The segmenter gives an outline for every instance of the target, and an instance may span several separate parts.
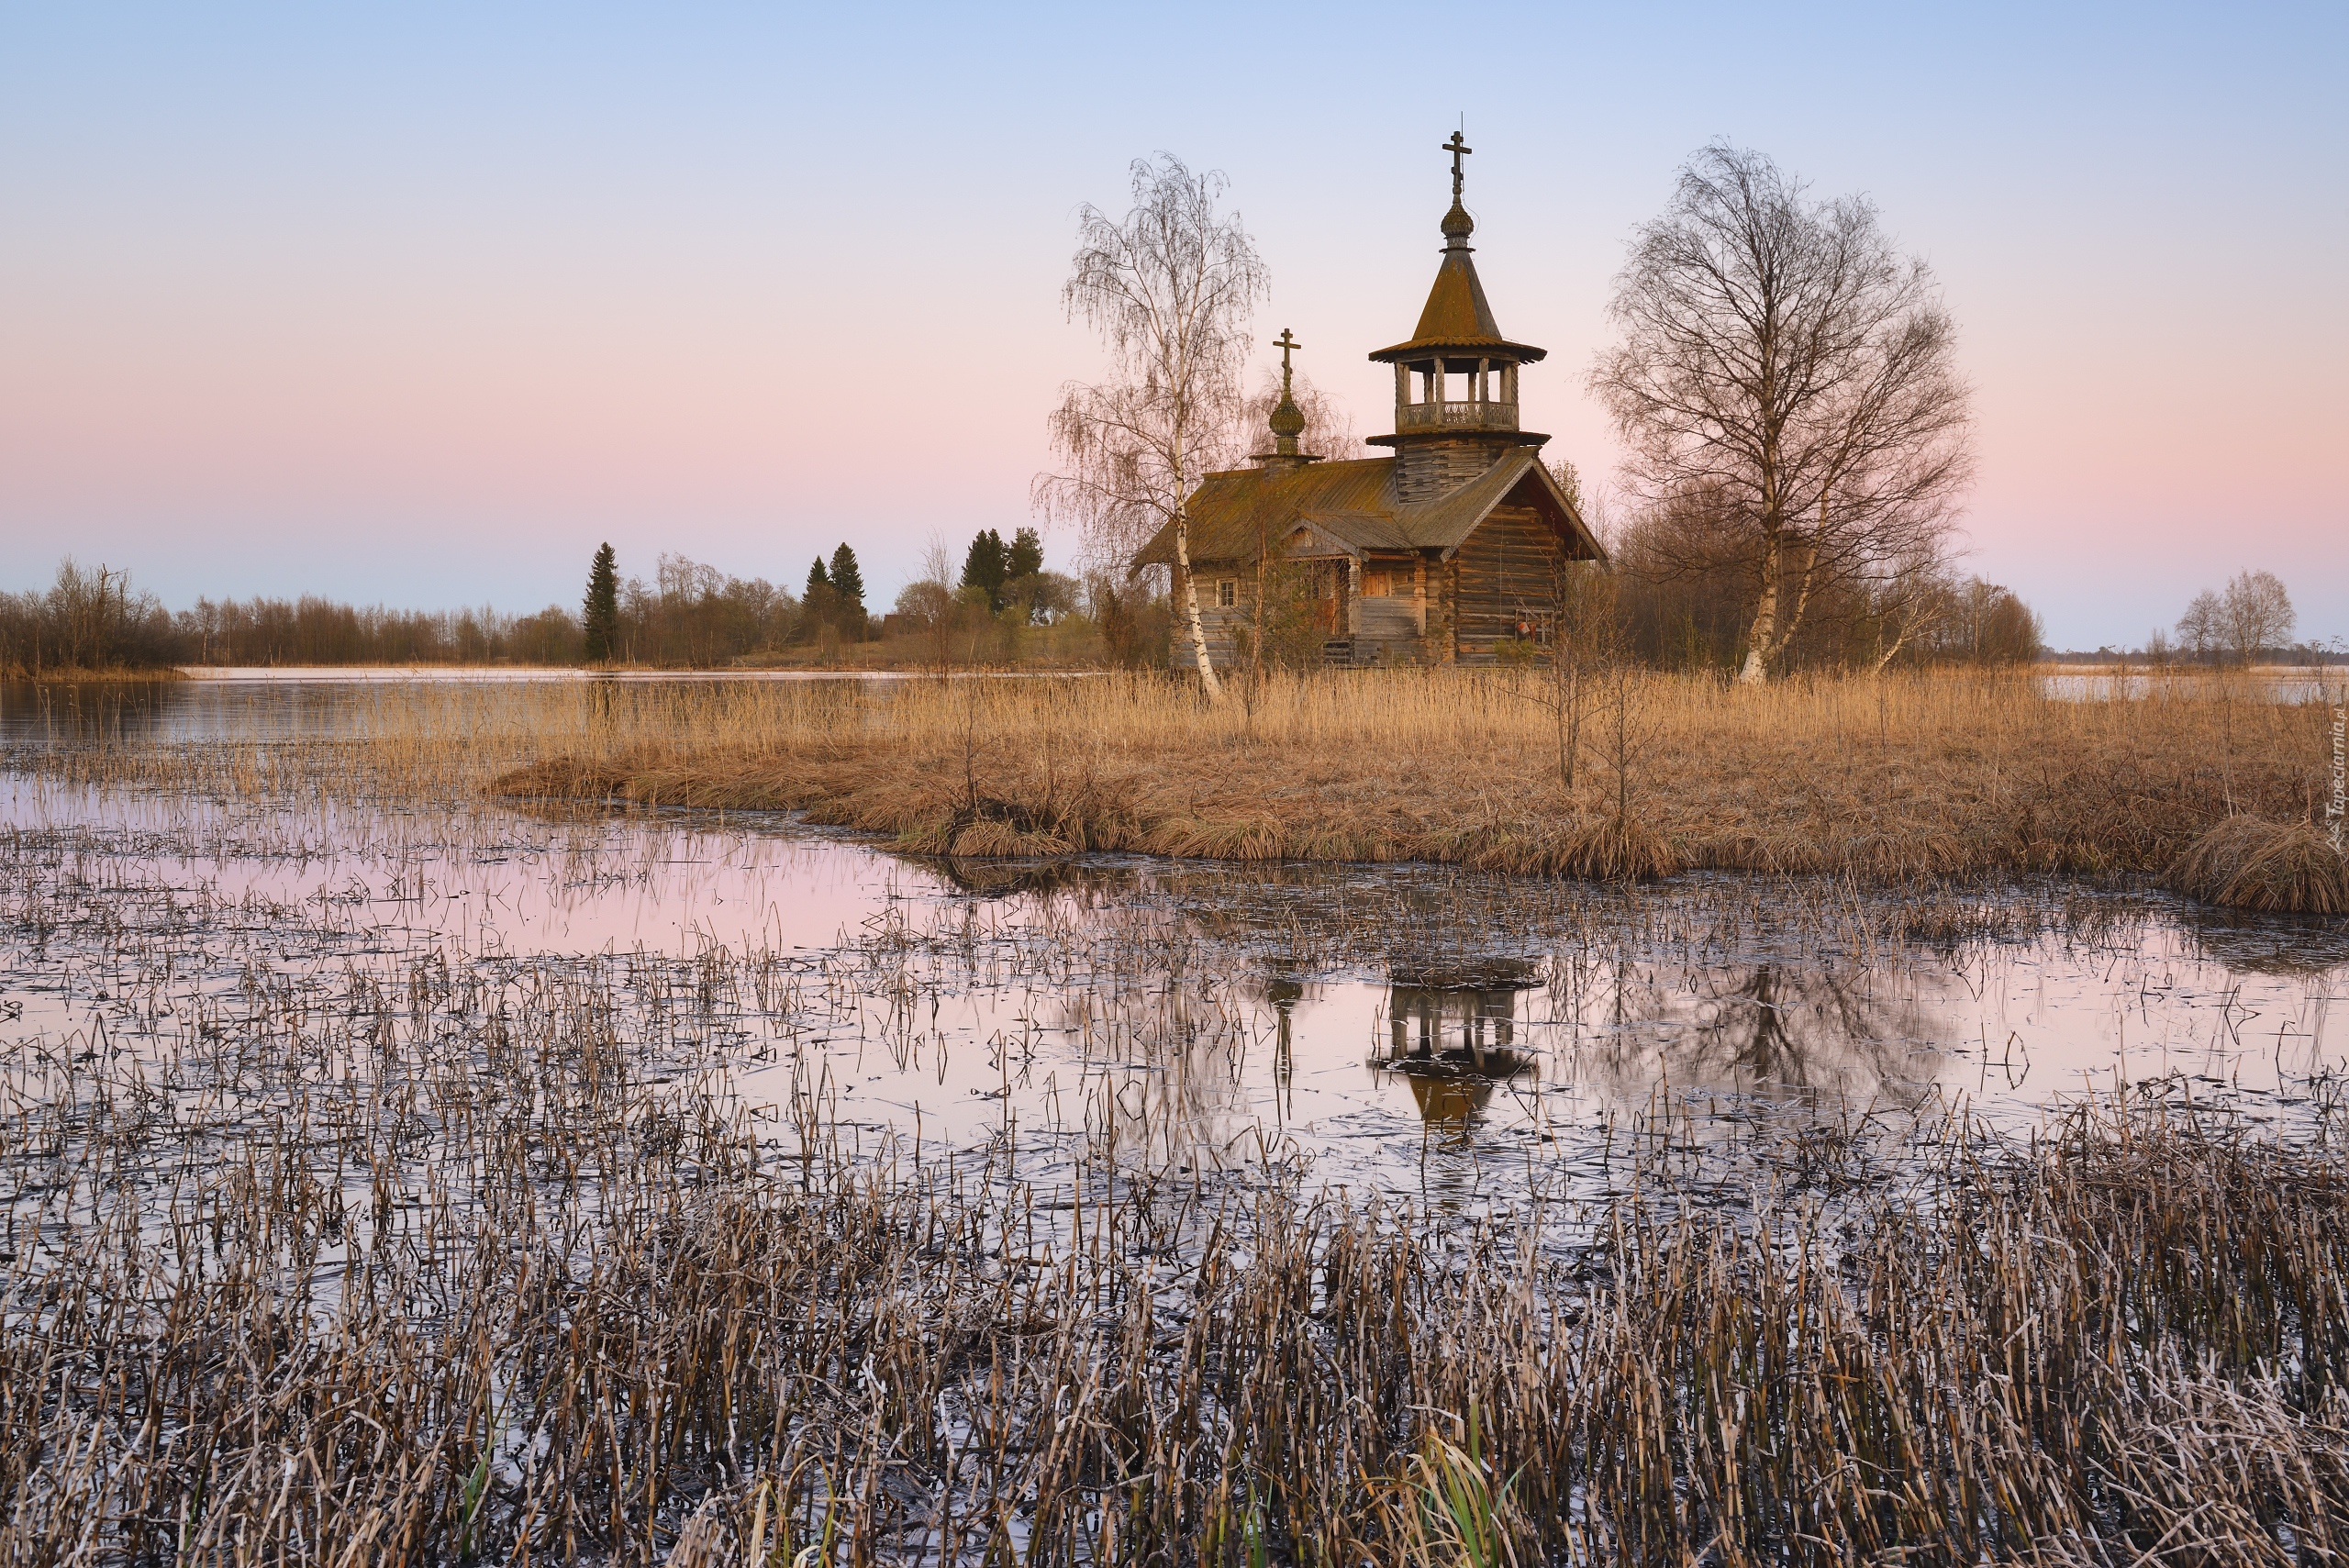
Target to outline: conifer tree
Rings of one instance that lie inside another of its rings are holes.
[[[813,562],[807,577],[804,598],[812,602],[823,597],[831,585],[823,557],[818,555]]]
[[[607,540],[593,557],[583,611],[584,655],[586,663],[610,662],[618,636],[618,581],[614,549]]]
[[[1006,579],[1016,579],[1033,575],[1042,570],[1044,556],[1040,536],[1034,528],[1023,528],[1019,529],[1006,553]]]
[[[863,609],[863,590],[859,565],[852,547],[843,540],[837,548],[831,559],[829,579],[832,587],[844,603],[845,607],[856,612]]]
[[[991,610],[1000,610],[1003,606],[1003,585],[1008,575],[1006,549],[996,530],[989,528],[977,533],[970,545],[961,580],[961,586],[981,588],[987,593]]]

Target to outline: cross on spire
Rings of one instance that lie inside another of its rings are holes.
[[[1464,142],[1464,133],[1460,130],[1456,130],[1442,149],[1452,153],[1453,166],[1453,187],[1455,202],[1462,196],[1464,186],[1464,168],[1462,162],[1463,156],[1473,151]]]
[[[1301,453],[1297,439],[1305,428],[1307,421],[1293,399],[1291,354],[1303,346],[1296,340],[1288,328],[1284,328],[1275,342],[1282,351],[1282,388],[1279,400],[1269,415],[1268,426],[1276,439],[1272,458],[1311,460]]]

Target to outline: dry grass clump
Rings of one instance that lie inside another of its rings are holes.
[[[1338,673],[1268,680],[1244,702],[1211,709],[1178,682],[1124,675],[1079,682],[915,682],[872,702],[863,724],[760,739],[699,728],[603,749],[554,745],[492,785],[500,792],[807,810],[819,820],[880,830],[931,852],[1055,852],[1052,845],[1240,859],[1424,860],[1521,873],[1619,875],[1624,864],[1910,878],[2025,871],[2161,872],[2211,823],[2239,809],[2298,815],[2323,764],[2321,729],[2303,706],[2266,702],[2244,683],[2165,684],[2144,697],[2070,702],[2046,697],[2034,678],[1949,673],[1798,679],[1756,692],[1692,677],[1645,675],[1621,687],[1630,719],[1586,732],[1572,789],[1562,783],[1555,725],[1517,689],[1538,675],[1438,671]]]
[[[2166,881],[2173,889],[2211,904],[2258,911],[2328,915],[2349,913],[2349,862],[2326,835],[2306,821],[2276,823],[2244,815],[2225,818],[2194,841],[2168,870]]]
[[[1668,876],[1680,868],[1672,849],[1640,818],[1614,815],[1575,833],[1557,868],[1563,873],[1593,881],[1631,882]]]
[[[1542,672],[1327,672],[1241,684],[1242,700],[1210,707],[1187,683],[1150,674],[818,684],[417,685],[369,688],[327,733],[284,739],[258,713],[247,733],[200,745],[162,745],[110,730],[59,739],[24,761],[54,775],[224,795],[366,794],[379,798],[496,795],[807,811],[818,820],[886,833],[920,851],[976,856],[1112,850],[1210,858],[1430,861],[1531,875],[1687,867],[1900,880],[2021,872],[2164,872],[2212,824],[2233,815],[2303,817],[2329,760],[2316,707],[2265,700],[2257,684],[2224,677],[2154,683],[2143,696],[2057,700],[2032,673],[1817,674],[1752,691],[1701,677],[1645,673],[1607,688],[1623,713],[1586,726],[1566,785],[1556,724],[1533,697]]]

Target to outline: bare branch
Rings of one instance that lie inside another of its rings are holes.
[[[1691,160],[1665,214],[1639,229],[1609,310],[1624,338],[1599,356],[1588,378],[1627,446],[1626,486],[1653,507],[1702,517],[1698,533],[1717,539],[1727,522],[1753,572],[1754,606],[1743,678],[1761,680],[1795,638],[1809,598],[1823,590],[1883,577],[1896,562],[1943,553],[1973,473],[1968,388],[1954,370],[1954,328],[1925,263],[1898,254],[1865,198],[1809,202],[1803,185],[1757,153],[1714,144]],[[1692,550],[1686,570],[1716,563]]]

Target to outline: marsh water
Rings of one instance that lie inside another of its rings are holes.
[[[476,1016],[522,1014],[551,986],[584,988],[650,1073],[718,1073],[786,1158],[820,1136],[831,1152],[864,1162],[981,1154],[1049,1184],[1082,1145],[1176,1175],[1279,1171],[1330,1185],[1486,1212],[1607,1191],[1625,1129],[1704,1151],[1799,1142],[1814,1129],[1921,1128],[1972,1115],[2023,1137],[2086,1099],[2127,1092],[2214,1108],[2257,1127],[2328,1103],[2349,1041],[2332,1004],[2349,969],[2344,923],[2220,917],[2157,893],[2065,882],[1887,891],[1827,882],[1706,874],[1634,891],[1504,879],[1428,866],[1247,866],[1099,856],[1053,862],[923,861],[780,814],[535,811],[472,801],[429,806],[222,798],[59,782],[38,768],[42,749],[89,741],[163,746],[347,731],[383,687],[278,683],[241,693],[210,681],[99,695],[5,694],[0,728],[16,770],[0,776],[0,1050],[17,1101],[54,1093],[61,1063],[173,1057],[259,1030],[288,1030],[324,1055],[356,1051],[358,995],[427,1028],[433,991],[465,990]]]

